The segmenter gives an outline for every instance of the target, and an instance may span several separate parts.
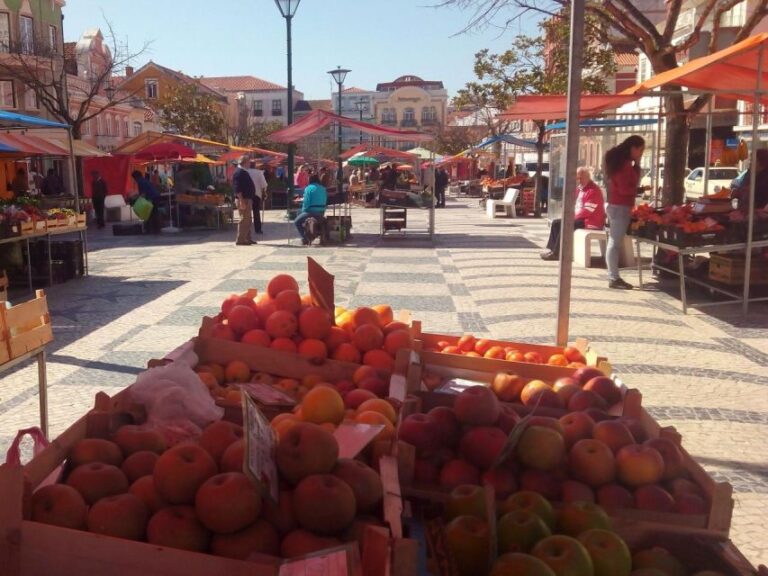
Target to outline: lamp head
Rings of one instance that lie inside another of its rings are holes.
[[[337,69],[329,71],[328,72],[333,78],[336,83],[340,86],[344,83],[346,76],[351,70],[347,69],[343,69],[339,66],[337,66]]]
[[[275,3],[280,11],[282,16],[285,18],[292,18],[295,14],[301,1],[302,0],[275,0]]]

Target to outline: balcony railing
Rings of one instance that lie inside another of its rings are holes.
[[[263,110],[261,109],[255,109],[257,110],[253,110],[253,116],[258,117],[262,117],[263,115]]]
[[[283,114],[282,109],[273,109],[272,111],[272,115],[273,117],[282,116]]]
[[[397,120],[394,118],[383,118],[382,117],[381,122],[382,125],[395,126],[397,125]]]
[[[417,126],[417,123],[415,119],[404,119],[400,122],[401,127],[413,127]]]
[[[433,126],[437,124],[438,122],[436,118],[422,118],[421,123],[422,126]]]

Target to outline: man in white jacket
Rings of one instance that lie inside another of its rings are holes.
[[[247,171],[253,181],[256,191],[252,206],[254,229],[256,234],[263,234],[261,216],[262,205],[265,193],[267,189],[267,184],[263,170],[255,168],[255,163],[251,161]]]

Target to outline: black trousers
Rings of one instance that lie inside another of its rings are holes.
[[[98,228],[103,228],[105,225],[105,196],[101,195],[94,195],[92,199],[94,209],[96,217]]]
[[[548,241],[546,246],[549,251],[559,254],[561,229],[562,223],[560,218],[552,220],[551,224],[550,233]],[[585,227],[585,224],[584,220],[578,219],[574,221],[574,229],[580,229]]]
[[[252,209],[253,217],[254,229],[256,233],[261,233],[262,231],[261,212],[262,200],[259,196],[255,196],[252,200]]]
[[[445,193],[446,189],[443,187],[439,187],[435,189],[436,202],[436,206],[445,206]]]

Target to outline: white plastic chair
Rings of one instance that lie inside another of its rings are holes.
[[[497,212],[497,207],[503,207],[505,216],[509,217],[516,218],[515,204],[520,191],[515,188],[507,188],[503,200],[494,200],[488,199],[486,203],[487,216],[492,219],[496,218]]]
[[[123,196],[119,194],[106,196],[104,203],[106,220],[111,222],[114,221],[129,221],[134,219],[134,214],[131,206],[127,205]]]

